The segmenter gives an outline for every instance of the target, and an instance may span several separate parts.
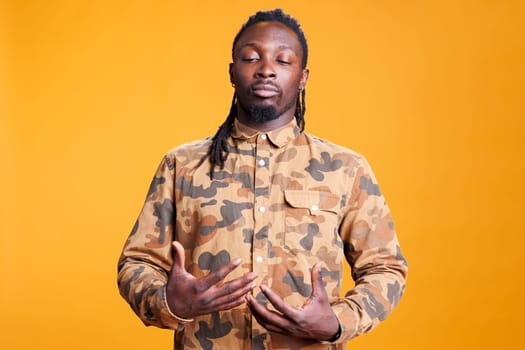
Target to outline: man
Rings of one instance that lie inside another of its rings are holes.
[[[235,91],[229,116],[214,137],[181,146],[166,154],[155,175],[141,213],[125,245],[119,263],[118,279],[120,292],[145,324],[175,329],[175,349],[341,349],[346,341],[377,326],[398,302],[404,290],[407,266],[399,247],[390,214],[369,166],[362,155],[304,133],[305,89],[309,71],[306,67],[308,50],[304,35],[296,20],[279,10],[258,12],[245,23],[234,40],[230,68],[230,78]],[[350,263],[355,286],[341,298],[342,266],[344,257]]]

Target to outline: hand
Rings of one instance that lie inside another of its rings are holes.
[[[322,282],[321,269],[320,262],[312,268],[311,276],[312,284],[312,294],[301,308],[297,308],[289,305],[269,288],[261,284],[261,290],[278,312],[270,310],[251,295],[247,295],[248,304],[254,316],[261,325],[270,331],[295,337],[313,339],[320,341],[327,340],[334,336],[337,332],[339,328],[339,321],[333,312],[329,303],[327,294]]]
[[[167,281],[166,294],[167,302],[171,312],[180,317],[185,318],[192,318],[199,315],[208,314],[217,311],[230,309],[245,303],[245,295],[255,287],[256,274],[252,272],[225,283],[221,283],[227,275],[240,265],[241,261],[238,257],[202,278],[197,279],[185,270],[185,255],[183,246],[178,242],[174,240],[173,245],[175,253],[174,262]]]

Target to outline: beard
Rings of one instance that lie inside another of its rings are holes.
[[[273,106],[262,106],[252,105],[250,108],[250,114],[254,122],[259,123],[271,121],[277,119],[279,116],[276,110]]]

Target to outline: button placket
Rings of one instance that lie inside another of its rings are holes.
[[[254,162],[254,181],[255,185],[254,202],[254,231],[252,247],[252,268],[259,276],[256,282],[259,286],[268,274],[268,251],[269,247],[268,236],[270,225],[272,219],[270,209],[271,203],[269,202],[270,178],[270,154],[271,146],[268,141],[266,134],[262,134],[257,137]],[[256,319],[252,315],[252,334],[259,336],[266,334],[267,330],[260,326]],[[259,288],[254,288],[253,295],[259,294]]]
[[[257,138],[255,153],[255,170],[254,177],[255,185],[254,208],[254,233],[264,232],[265,227],[269,225],[271,219],[269,211],[269,188],[270,182],[269,165],[270,145],[266,134],[260,134]],[[261,277],[267,274],[268,239],[267,235],[254,236],[254,240],[252,256],[253,261],[254,271],[259,273]],[[255,242],[256,238],[260,241]]]

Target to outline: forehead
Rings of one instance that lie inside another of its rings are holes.
[[[252,46],[285,46],[293,50],[298,56],[302,56],[302,48],[297,35],[294,31],[282,23],[275,21],[269,21],[267,22],[259,22],[245,29],[238,39],[234,48],[235,51],[247,45]]]

